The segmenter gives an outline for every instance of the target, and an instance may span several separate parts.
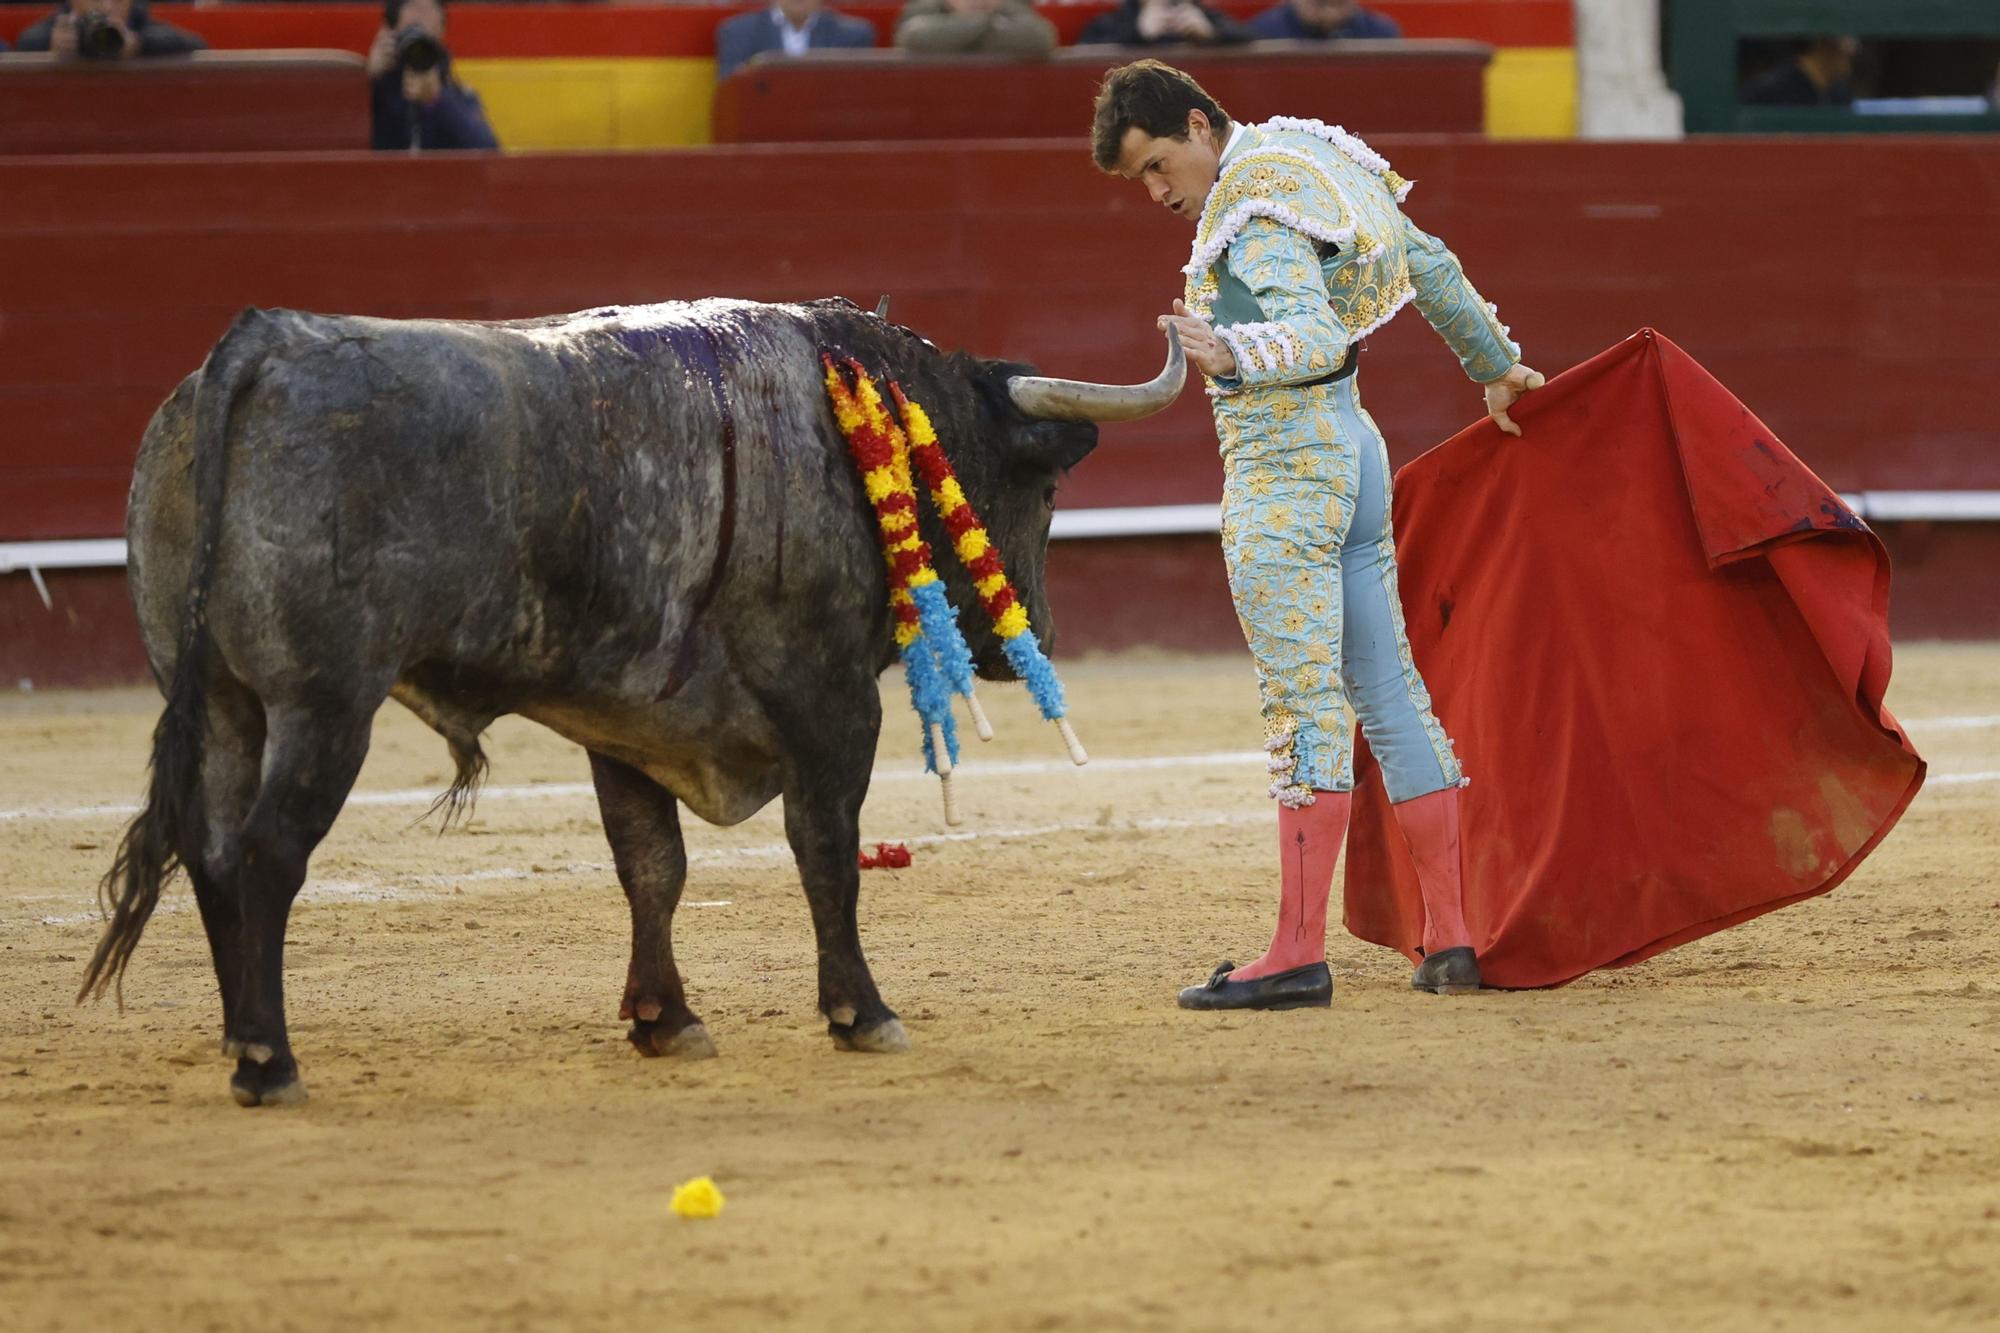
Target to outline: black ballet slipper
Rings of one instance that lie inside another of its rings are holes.
[[[1466,945],[1427,955],[1415,970],[1411,982],[1412,988],[1440,995],[1456,995],[1474,993],[1482,989],[1483,983],[1474,950]]]
[[[1177,999],[1181,1008],[1193,1010],[1235,1010],[1254,1009],[1277,1010],[1307,1007],[1329,1007],[1332,1001],[1333,985],[1329,967],[1322,961],[1253,980],[1237,981],[1229,979],[1236,965],[1226,961],[1219,964],[1204,984],[1183,989]]]

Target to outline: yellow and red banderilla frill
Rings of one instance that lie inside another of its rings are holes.
[[[1066,717],[1066,707],[1060,682],[1030,627],[1028,617],[1007,576],[1002,556],[964,493],[925,409],[906,398],[899,384],[892,382],[889,390],[908,429],[909,455],[926,482],[934,507],[952,539],[956,556],[975,580],[975,586],[1011,666],[1028,687],[1044,717],[1056,725],[1074,762],[1081,766],[1088,758]]]
[[[959,485],[927,413],[890,382],[897,413],[891,414],[875,381],[858,362],[822,352],[826,392],[874,513],[886,567],[894,639],[923,729],[925,767],[941,776],[948,824],[960,823],[951,776],[959,752],[951,695],[964,695],[981,739],[991,739],[992,731],[974,693],[971,655],[919,529],[912,463],[922,472],[933,503],[995,626],[1011,665],[1028,685],[1042,712],[1057,724],[1076,764],[1088,759],[1065,718],[1061,687],[1029,627],[1026,612],[1010,584],[999,553]]]

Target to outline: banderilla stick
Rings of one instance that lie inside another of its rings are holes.
[[[947,772],[940,775],[941,789],[943,801],[945,822],[949,827],[956,827],[963,823],[956,795],[954,775]]]
[[[1079,767],[1088,763],[1088,755],[1066,717],[1058,717],[1053,720],[1056,727],[1067,748],[1073,763]]]
[[[964,695],[979,739],[983,742],[992,740],[994,735],[992,726],[982,706],[974,693],[969,690]]]

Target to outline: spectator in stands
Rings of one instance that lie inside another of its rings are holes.
[[[717,81],[724,79],[755,56],[767,52],[788,57],[800,56],[810,49],[869,48],[876,46],[876,33],[870,22],[825,8],[821,0],[774,0],[769,9],[740,14],[721,23],[716,30]]]
[[[1111,44],[1133,46],[1180,44],[1229,44],[1251,40],[1249,28],[1221,11],[1197,0],[1122,0],[1119,8],[1094,19],[1080,33],[1077,44]]]
[[[1399,39],[1404,34],[1393,19],[1363,8],[1358,0],[1288,0],[1258,14],[1248,21],[1249,30],[1259,39],[1319,40],[1324,39]]]
[[[446,17],[443,0],[385,0],[385,25],[377,32],[367,57],[367,70],[372,82],[372,146],[376,149],[497,149],[499,145],[476,93],[458,83],[452,73],[450,52],[444,46]]]
[[[1853,36],[1823,35],[1811,38],[1795,56],[1749,80],[1739,91],[1739,102],[1744,105],[1789,106],[1845,106],[1853,103],[1852,77],[1860,42]]]
[[[179,55],[205,49],[207,44],[199,35],[151,19],[146,0],[64,0],[56,12],[18,34],[18,49],[23,52],[48,52],[58,59],[119,59],[143,56]]]
[[[910,51],[927,54],[987,53],[1029,57],[1046,55],[1058,42],[1055,25],[1034,12],[1027,0],[908,0],[899,16],[895,32],[895,45]]]

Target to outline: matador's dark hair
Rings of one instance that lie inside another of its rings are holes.
[[[1216,132],[1225,136],[1231,126],[1228,114],[1190,75],[1154,59],[1143,59],[1111,70],[1105,77],[1095,98],[1092,131],[1092,155],[1098,169],[1109,172],[1116,170],[1125,133],[1135,127],[1155,138],[1186,139],[1188,112],[1201,109]]]

